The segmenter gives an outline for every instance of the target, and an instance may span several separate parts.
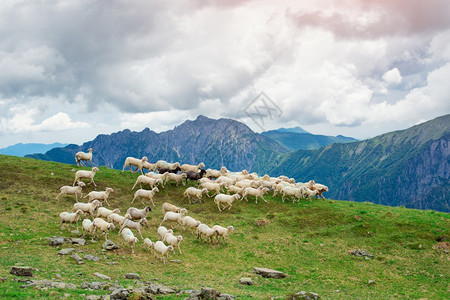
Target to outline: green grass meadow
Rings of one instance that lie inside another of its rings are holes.
[[[161,204],[166,201],[186,208],[191,216],[209,225],[234,226],[236,230],[229,238],[227,243],[213,244],[198,240],[193,233],[175,227],[175,233],[184,237],[181,247],[183,254],[169,253],[169,259],[180,259],[181,263],[169,262],[165,265],[147,250],[140,239],[133,256],[129,247],[123,244],[117,230],[110,232],[109,238],[123,247],[119,250],[104,252],[101,247],[104,238],[93,244],[88,237],[86,246],[74,246],[65,244],[61,247],[51,247],[46,238],[52,236],[79,237],[69,231],[59,229],[59,213],[71,210],[75,200],[74,196],[62,196],[59,202],[55,199],[62,185],[72,185],[75,169],[89,169],[71,165],[0,155],[0,276],[6,279],[0,283],[0,299],[60,298],[68,293],[73,298],[83,299],[81,295],[107,295],[108,291],[73,290],[21,288],[23,284],[14,280],[15,276],[8,274],[12,265],[24,265],[39,269],[32,279],[53,279],[58,272],[63,282],[79,285],[83,282],[103,281],[92,274],[99,271],[125,287],[136,285],[133,280],[124,279],[123,274],[131,272],[139,273],[143,281],[156,282],[180,290],[199,289],[203,286],[212,287],[223,293],[233,294],[238,299],[269,299],[273,297],[286,298],[299,291],[315,292],[325,299],[450,299],[450,268],[449,253],[431,248],[437,243],[436,238],[443,236],[449,239],[449,214],[432,211],[424,211],[362,203],[328,200],[302,200],[298,203],[282,202],[280,197],[265,196],[267,203],[252,200],[235,202],[231,210],[219,212],[212,199],[204,197],[204,203],[190,204],[182,195],[186,187],[171,185],[161,188],[155,199],[155,206],[148,218],[150,227],[143,230],[144,237],[157,241],[156,231],[162,219]],[[115,191],[108,200],[113,208],[120,208],[122,216],[130,205],[134,193],[131,188],[139,174],[101,168],[94,178],[99,191],[111,186]],[[74,247],[79,255],[92,254],[101,257],[99,262],[86,261],[80,266],[69,256],[58,255],[59,249]],[[284,272],[290,275],[283,279],[267,279],[252,273],[252,267],[266,267]],[[361,249],[375,255],[369,260],[351,255],[349,251]],[[255,285],[243,286],[238,282],[241,277],[251,277]],[[163,298],[183,299],[187,294],[167,296]],[[94,190],[93,185],[87,185],[82,194]],[[137,199],[132,206],[143,208]],[[375,280],[375,284],[368,284],[369,280]],[[118,262],[109,266],[107,262]]]

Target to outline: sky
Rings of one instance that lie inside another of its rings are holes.
[[[193,120],[199,115],[215,118],[229,118],[241,121],[257,132],[279,128],[299,126],[315,134],[342,135],[364,139],[395,130],[405,129],[419,123],[450,113],[450,1],[446,0],[241,0],[188,0],[184,1],[158,0],[117,1],[113,0],[43,0],[35,1],[1,0],[0,8],[0,148],[19,143],[82,143],[93,139],[99,134],[108,134],[125,129],[140,131],[147,127],[157,132],[168,130],[188,119]]]

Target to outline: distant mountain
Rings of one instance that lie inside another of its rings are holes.
[[[404,130],[384,134],[368,140],[343,144],[337,143],[315,150],[300,150],[286,155],[284,160],[272,171],[272,175],[284,174],[300,181],[306,181],[313,179],[330,187],[330,192],[325,195],[330,198],[357,201],[368,201],[380,204],[395,206],[403,205],[410,208],[431,209],[450,212],[450,149],[449,145],[450,133],[450,115],[446,115]]]
[[[57,143],[50,144],[30,143],[17,143],[19,144],[12,145],[5,148],[0,149],[0,154],[18,156],[22,157],[26,155],[27,154],[40,153],[44,153],[49,150],[58,147],[63,147],[67,146],[67,144]]]
[[[234,120],[228,119],[215,120],[200,115],[195,121],[186,121],[173,129],[159,134],[147,128],[140,132],[133,132],[129,130],[125,130],[109,135],[99,135],[92,141],[85,143],[81,146],[69,145],[63,148],[55,148],[43,154],[29,155],[27,157],[73,164],[75,163],[74,154],[78,151],[85,151],[89,148],[94,148],[93,161],[95,165],[105,165],[111,168],[121,169],[127,156],[139,157],[147,156],[151,163],[161,159],[171,162],[176,161],[183,163],[197,164],[203,161],[208,168],[218,168],[225,166],[231,170],[260,170],[265,167],[267,161],[274,163],[278,163],[282,155],[289,151],[271,139],[254,132],[244,124]]]
[[[306,150],[318,149],[319,148],[334,143],[345,143],[357,141],[356,139],[350,137],[346,137],[339,135],[335,137],[331,136],[319,135],[315,135],[308,132],[299,127],[294,128],[280,128],[280,129],[263,132],[262,131],[262,135],[271,138],[290,150],[293,151],[301,149]]]

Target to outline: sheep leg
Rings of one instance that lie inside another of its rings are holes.
[[[230,210],[232,206],[232,204],[230,202],[228,210]]]
[[[108,203],[107,199],[104,199],[108,206],[110,206],[109,201]]]
[[[142,240],[144,240],[144,239],[141,233],[141,230],[138,228],[137,230]]]
[[[220,201],[219,203],[218,201],[217,206],[219,210],[220,211],[221,211],[220,206]]]
[[[131,202],[131,204],[132,204],[137,197],[134,197]],[[133,188],[132,187],[132,189],[133,189]],[[142,200],[141,199],[141,201],[142,201]]]
[[[264,201],[266,204],[267,202],[262,195],[261,197]]]

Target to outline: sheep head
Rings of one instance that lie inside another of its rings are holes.
[[[92,168],[92,172],[94,172],[94,173],[100,170],[98,169],[100,168],[94,167]]]
[[[120,210],[116,208],[117,209],[115,209],[111,212],[114,213],[119,214],[120,212]]]
[[[156,187],[152,189],[152,191],[157,192],[159,192],[159,189]],[[161,182],[162,182],[162,181],[161,180]]]
[[[108,230],[114,230],[115,229],[115,225],[113,223],[109,223],[107,227]]]
[[[197,167],[200,169],[201,168],[205,168],[205,165],[202,161]]]
[[[146,218],[142,218],[139,222],[142,226],[146,226],[149,227],[148,222]]]
[[[184,215],[188,213],[188,211],[184,208],[182,208],[179,213],[182,215]]]
[[[148,160],[149,159],[145,156],[143,157],[142,157],[141,161],[143,162],[147,162]]]
[[[76,184],[81,187],[85,187],[86,185],[84,182],[80,181]]]
[[[153,209],[149,206],[147,206],[143,209],[147,212],[153,211],[151,210]]]

